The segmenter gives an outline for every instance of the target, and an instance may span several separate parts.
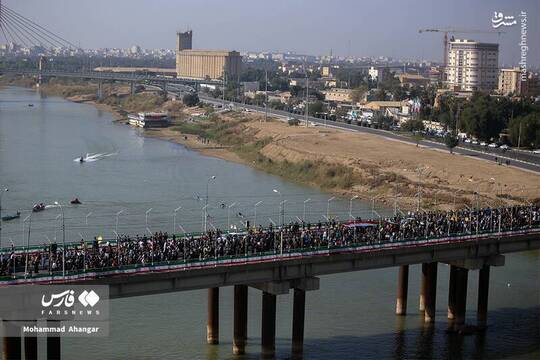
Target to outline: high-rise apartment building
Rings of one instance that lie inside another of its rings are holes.
[[[490,91],[496,89],[498,84],[498,44],[482,43],[470,40],[463,40],[457,39],[449,42],[448,47],[448,63],[445,70],[446,74],[446,83],[449,88],[455,91]]]
[[[523,78],[521,68],[517,67],[516,68],[506,69],[501,69],[499,74],[498,85],[498,93],[505,96],[512,95],[519,96],[523,95],[527,95],[528,91],[528,77],[524,76]]]

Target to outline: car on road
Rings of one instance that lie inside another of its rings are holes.
[[[495,143],[491,143],[487,146],[489,147],[492,148],[496,148],[499,146]]]
[[[468,138],[463,141],[466,143],[471,143],[471,139],[468,139]]]
[[[488,144],[485,142],[483,141],[479,143],[481,144],[479,145],[483,146],[487,146]]]
[[[473,145],[477,145],[480,143],[476,140],[472,140],[471,144],[472,143]]]
[[[535,154],[540,154],[540,149],[536,149],[536,150],[531,151]]]
[[[508,145],[504,144],[500,146],[500,149],[505,150],[509,150],[510,148]]]

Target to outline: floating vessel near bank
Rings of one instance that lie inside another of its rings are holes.
[[[3,216],[2,219],[2,221],[8,221],[13,220],[19,218],[20,218],[20,213],[18,210],[17,213],[12,215]]]
[[[128,116],[129,124],[135,126],[143,128],[162,127],[166,127],[170,124],[169,118],[167,113],[147,112],[141,112],[137,114],[129,114]]]

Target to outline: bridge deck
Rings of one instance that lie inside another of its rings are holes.
[[[83,272],[63,276],[44,274],[34,277],[3,278],[0,282],[0,286],[20,284],[39,283],[44,284],[68,282],[72,283],[105,284],[111,285],[110,292],[112,298],[144,295],[175,291],[181,291],[244,284],[251,284],[287,281],[302,278],[338,273],[428,262],[446,262],[469,259],[487,259],[497,255],[540,248],[540,228],[494,233],[466,235],[452,237],[391,242],[382,244],[360,245],[343,247],[296,250],[286,253],[267,253],[255,255],[198,261],[183,261],[162,263],[151,266],[138,266]]]

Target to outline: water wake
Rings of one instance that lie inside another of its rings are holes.
[[[84,163],[85,162],[93,162],[112,156],[117,155],[117,151],[112,153],[88,153],[84,156],[82,158]],[[81,162],[81,157],[76,157],[78,158],[73,159],[74,162]]]

